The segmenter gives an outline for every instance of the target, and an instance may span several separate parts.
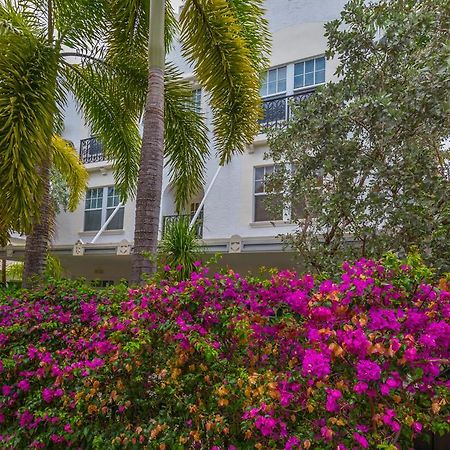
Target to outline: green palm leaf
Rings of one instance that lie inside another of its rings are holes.
[[[32,29],[27,29],[25,20],[18,28],[4,27],[0,36],[0,178],[2,185],[0,192],[0,238],[4,241],[12,230],[25,233],[30,231],[35,217],[39,217],[39,201],[42,187],[40,177],[36,169],[48,157],[51,143],[53,120],[56,109],[54,94],[56,81],[57,52],[33,34]],[[0,7],[0,15],[4,17],[4,9]]]
[[[207,133],[204,117],[194,109],[192,97],[192,88],[190,83],[182,80],[180,75],[174,67],[169,65],[166,69],[165,94],[165,148],[166,164],[169,168],[171,182],[175,189],[176,197],[176,207],[179,212],[185,207],[190,198],[198,193],[202,186],[205,161],[209,151]]]
[[[68,209],[73,212],[78,205],[87,188],[87,183],[89,175],[76,150],[70,142],[57,135],[54,135],[52,141],[52,157],[53,165],[65,181],[69,189]]]
[[[259,92],[259,74],[266,61],[264,54],[259,53],[268,47],[267,40],[258,41],[265,35],[266,23],[258,6],[259,2],[255,0],[243,0],[230,2],[226,0],[187,0],[180,17],[181,36],[184,56],[195,65],[195,73],[197,78],[210,94],[210,102],[214,116],[213,122],[215,131],[216,145],[222,164],[229,161],[233,153],[244,151],[246,144],[250,143],[259,130],[258,120],[261,114],[261,102]],[[260,32],[254,38],[252,34],[258,25],[262,27]]]

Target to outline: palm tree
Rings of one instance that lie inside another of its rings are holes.
[[[180,39],[184,57],[193,65],[196,79],[208,93],[213,116],[216,150],[222,165],[228,162],[234,153],[242,152],[258,131],[258,119],[261,113],[259,89],[261,72],[266,68],[269,43],[267,23],[263,16],[262,0],[186,0],[178,23],[175,18],[169,0],[144,0],[140,1],[112,0],[106,40],[108,44],[108,59],[128,71],[127,82],[139,87],[140,97],[139,103],[143,108],[143,134],[137,186],[133,270],[133,281],[139,282],[144,274],[152,274],[156,269],[156,263],[143,255],[147,252],[156,254],[161,196],[164,156],[171,170],[171,178],[176,189],[176,205],[178,210],[182,210],[190,196],[202,185],[204,164],[208,154],[206,130],[192,108],[186,108],[190,94],[188,84],[182,81],[175,68],[166,62],[165,57],[177,35]],[[132,66],[138,69],[132,74],[128,70]],[[190,131],[196,132],[192,137]]]
[[[90,59],[92,51],[103,37],[102,19],[105,15],[106,2],[79,0],[4,0],[0,5],[0,181],[0,242],[4,244],[12,231],[27,234],[24,276],[25,285],[34,275],[41,277],[44,271],[50,233],[51,215],[51,203],[49,197],[50,168],[54,166],[62,169],[72,184],[73,205],[77,204],[87,178],[76,178],[83,171],[71,170],[80,168],[73,148],[57,136],[61,129],[64,104],[67,96],[79,92],[83,94],[80,103],[93,103],[103,120],[91,122],[91,129],[105,144],[107,153],[117,154],[124,150],[124,156],[118,159],[124,171],[118,173],[118,186],[125,200],[131,185],[125,168],[139,149],[140,138],[136,125],[139,117],[127,113],[126,105],[118,101],[117,91],[120,87],[113,82],[112,69],[105,65],[95,76],[81,65],[68,63],[67,57],[75,54]],[[107,73],[109,81],[107,92],[96,93],[96,84]]]

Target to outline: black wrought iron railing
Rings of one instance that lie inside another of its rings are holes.
[[[164,236],[168,226],[172,223],[177,221],[181,219],[185,219],[191,221],[195,214],[187,214],[185,215],[173,215],[163,216],[162,231],[162,235]],[[203,210],[199,215],[195,223],[194,227],[198,238],[203,238]]]
[[[295,94],[267,99],[263,99],[263,108],[264,116],[260,121],[261,132],[264,132],[272,128],[284,128],[289,120],[292,116],[292,106],[310,97],[314,93],[314,89]]]
[[[80,157],[83,163],[91,163],[104,161],[105,157],[103,151],[103,145],[94,137],[89,138],[81,140],[80,143]]]

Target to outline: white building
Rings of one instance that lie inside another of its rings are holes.
[[[221,263],[241,272],[249,270],[257,271],[260,266],[285,268],[294,267],[293,254],[284,249],[280,235],[295,230],[287,210],[282,217],[270,217],[264,209],[264,175],[273,169],[271,161],[264,158],[267,149],[266,126],[280,126],[289,116],[289,98],[299,99],[313,92],[316,85],[333,80],[336,61],[325,61],[324,54],[327,44],[324,35],[324,22],[337,18],[347,0],[265,0],[265,6],[272,36],[271,66],[261,90],[264,103],[265,117],[261,124],[261,131],[245,154],[234,157],[231,163],[221,169],[207,196],[201,216],[199,230],[206,252],[223,254]],[[85,199],[74,213],[62,213],[57,218],[57,230],[51,250],[61,260],[68,276],[108,282],[130,277],[135,213],[135,203],[131,200],[120,209],[104,231],[98,235],[100,229],[120,201],[115,193],[111,163],[103,159],[101,149],[77,112],[76,105],[71,104],[66,112],[64,137],[70,140],[77,146],[90,174],[89,189]],[[193,83],[193,92],[208,122],[211,118],[205,94],[195,83],[191,69],[181,57],[178,51],[169,56]],[[160,229],[162,233],[165,222],[175,215],[173,192],[165,174],[163,188]],[[204,190],[191,200],[191,210],[195,211],[212,182],[218,167],[218,162],[213,156],[207,163]],[[23,253],[22,245],[11,245],[7,250],[8,259],[20,258]]]

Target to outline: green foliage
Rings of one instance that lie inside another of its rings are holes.
[[[51,255],[47,255],[46,261],[46,265],[44,274],[45,280],[60,280],[63,275],[63,268],[59,259]],[[15,281],[21,281],[23,277],[23,262],[16,262],[7,266],[6,273],[8,282]]]
[[[259,76],[267,64],[267,54],[269,47],[267,22],[263,15],[262,0],[231,1],[223,0],[208,1],[204,0],[187,0],[180,16],[181,39],[184,54],[190,62],[194,63],[196,77],[210,95],[210,102],[214,117],[213,121],[217,148],[222,164],[229,161],[233,152],[244,152],[246,144],[252,142],[259,129],[258,120],[261,114],[261,103],[259,91]]]
[[[175,279],[181,280],[186,279],[196,270],[195,262],[198,261],[200,254],[200,246],[196,226],[190,227],[190,216],[180,216],[177,220],[171,221],[166,224],[161,242],[158,250],[162,264],[166,266],[167,271],[169,271]]]
[[[7,450],[31,448],[134,449],[228,449],[314,449],[333,450],[345,448],[409,449],[415,446],[412,442],[428,433],[448,433],[449,393],[447,370],[449,359],[449,285],[427,284],[420,274],[425,269],[415,255],[405,262],[389,255],[383,263],[364,259],[353,263],[344,262],[341,280],[317,282],[311,275],[281,271],[264,282],[230,272],[222,275],[201,268],[188,280],[181,282],[162,280],[131,289],[121,285],[99,291],[78,281],[55,281],[31,291],[0,292],[0,392],[1,448]]]
[[[328,44],[327,56],[339,58],[338,81],[320,88],[308,99],[292,106],[295,115],[286,130],[271,135],[270,144],[275,162],[292,164],[295,169],[293,174],[280,170],[273,181],[284,187],[285,204],[305,202],[304,214],[296,219],[298,230],[287,239],[310,268],[318,272],[332,270],[338,260],[363,256],[379,258],[389,250],[404,256],[414,247],[441,273],[450,270],[450,178],[448,145],[444,144],[450,135],[449,109],[450,101],[450,48],[447,31],[450,24],[450,11],[447,0],[385,0],[368,4],[362,0],[351,0],[344,9],[341,18],[326,25]]]

